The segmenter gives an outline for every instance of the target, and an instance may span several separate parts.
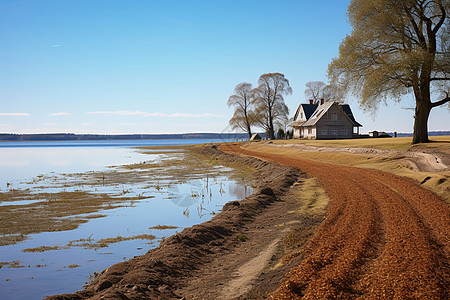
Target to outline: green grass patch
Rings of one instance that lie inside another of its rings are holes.
[[[241,241],[239,242],[243,242],[247,241],[248,238],[244,235],[238,235],[237,238],[237,240]]]

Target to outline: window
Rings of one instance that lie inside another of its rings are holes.
[[[342,127],[344,128],[341,128],[341,135],[347,135],[348,133],[348,129],[346,127]]]
[[[331,128],[331,134],[333,135],[337,135],[338,133],[338,128]]]
[[[304,113],[300,113],[300,120],[303,120],[304,119],[303,114]]]
[[[308,128],[308,134],[311,135],[312,133],[312,128]]]
[[[331,120],[336,121],[334,120],[338,120],[338,114],[336,113],[332,113],[331,116]]]
[[[319,135],[328,135],[328,131],[327,128],[319,128]]]

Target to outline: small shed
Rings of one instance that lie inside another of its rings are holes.
[[[385,138],[392,137],[392,136],[385,132],[381,131],[371,131],[370,133],[369,131],[369,136],[375,138]]]
[[[255,133],[255,135],[254,133],[250,139],[250,141],[260,141],[262,139],[260,135],[257,133]]]

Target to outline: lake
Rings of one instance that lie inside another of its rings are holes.
[[[0,292],[2,299],[40,299],[48,295],[73,292],[80,289],[99,272],[113,264],[145,253],[150,249],[158,246],[160,240],[195,224],[207,221],[219,212],[226,202],[243,198],[252,192],[250,181],[246,180],[244,175],[224,166],[207,164],[199,158],[182,150],[146,150],[131,147],[156,146],[213,142],[209,140],[172,140],[140,141],[25,142],[0,142],[0,227],[2,240],[0,248]]]

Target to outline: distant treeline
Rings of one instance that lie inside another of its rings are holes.
[[[450,135],[450,131],[431,131],[427,133],[429,134],[427,135],[432,136],[443,136]],[[413,133],[397,133],[397,137],[412,137],[413,135]],[[394,133],[392,132],[387,132],[392,136],[394,136]]]
[[[154,139],[158,140],[169,139],[237,139],[235,140],[247,139],[248,135],[244,133],[197,133],[175,134],[132,134],[112,135],[90,134],[57,133],[52,134],[0,134],[0,141],[60,141],[91,140],[141,140]]]

